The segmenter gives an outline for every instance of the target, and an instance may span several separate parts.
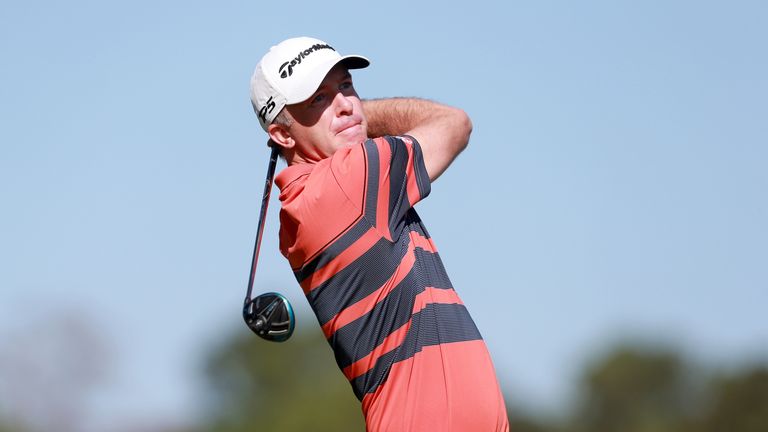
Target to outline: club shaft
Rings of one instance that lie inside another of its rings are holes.
[[[264,229],[265,225],[268,206],[271,193],[274,174],[279,153],[278,145],[273,145],[272,148],[263,192],[261,210],[259,216],[258,225],[250,273],[245,301],[248,302],[252,299],[252,292],[261,244]]]

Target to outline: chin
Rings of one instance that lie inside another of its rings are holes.
[[[353,134],[349,134],[337,135],[337,142],[339,145],[339,147],[347,147],[356,145],[364,142],[367,138],[366,134],[361,132]]]

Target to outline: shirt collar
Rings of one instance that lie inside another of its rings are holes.
[[[305,164],[297,164],[286,167],[275,177],[275,183],[280,190],[282,191],[288,186],[300,177],[307,175],[313,170],[314,164]]]

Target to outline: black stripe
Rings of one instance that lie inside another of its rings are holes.
[[[408,250],[409,237],[405,236],[396,243],[392,243],[382,237],[367,251],[346,267],[335,274],[307,294],[307,298],[322,326],[326,323],[343,309],[356,302],[378,289],[392,276]]]
[[[415,232],[428,239],[431,238],[426,228],[423,224],[418,214],[414,208],[412,208],[405,214],[405,223],[409,230]]]
[[[350,381],[353,390],[356,397],[361,401],[366,393],[372,393],[381,385],[385,382],[392,366],[399,352],[399,348],[391,351],[383,355],[378,358],[374,367],[364,374],[357,377]]]
[[[431,181],[424,162],[423,153],[419,143],[413,136],[405,135],[413,141],[414,161],[414,170],[416,174],[416,179],[421,199],[427,198],[431,191]]]
[[[356,395],[360,401],[366,393],[372,393],[387,380],[391,368],[394,363],[411,358],[425,347],[442,344],[483,339],[465,307],[459,304],[430,304],[423,310],[413,315],[413,320],[409,332],[401,346],[380,357],[373,368],[366,373],[352,380],[351,384]]]
[[[366,187],[367,195],[364,213],[372,225],[376,227],[376,213],[379,189],[380,171],[380,157],[377,146],[374,140],[369,139],[364,144],[368,168],[368,183]]]
[[[421,270],[422,281],[423,286],[441,289],[452,289],[453,287],[446,270],[438,254],[419,248],[415,249],[416,264]]]
[[[379,170],[379,156],[378,149],[372,140],[368,140],[364,145],[367,167],[367,177],[364,197],[365,207],[363,211],[364,217],[358,220],[354,227],[339,238],[332,240],[330,246],[324,248],[320,254],[299,269],[294,271],[294,275],[299,283],[303,282],[309,276],[326,265],[364,235],[375,223],[378,192]]]
[[[394,237],[403,225],[402,215],[411,207],[407,194],[407,176],[408,152],[404,143],[400,139],[393,137],[386,137],[390,146],[391,154],[389,174],[389,229]]]
[[[452,289],[452,285],[442,265],[437,254],[417,248],[415,251],[416,263],[413,268],[403,279],[385,298],[374,306],[370,311],[336,331],[329,340],[334,351],[339,368],[343,368],[366,356],[387,337],[410,319],[415,297],[427,287],[434,287],[440,289]]]
[[[371,227],[369,221],[362,217],[353,227],[329,246],[321,253],[311,261],[298,270],[293,272],[299,284],[305,280],[305,279],[334,259],[362,237]]]
[[[417,273],[412,270],[405,277],[385,298],[374,306],[371,311],[336,331],[329,339],[335,355],[338,366],[343,369],[358,360],[366,356],[388,336],[411,319],[415,295],[424,291],[424,287],[418,285]]]

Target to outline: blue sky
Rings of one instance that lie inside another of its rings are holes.
[[[626,335],[675,344],[711,363],[724,364],[768,356],[768,227],[768,58],[766,54],[768,7],[760,1],[472,2],[453,7],[440,2],[393,2],[336,4],[247,2],[35,1],[0,5],[0,197],[0,333],[34,336],[49,316],[76,315],[102,339],[110,356],[110,378],[98,388],[85,416],[98,420],[186,418],[195,406],[197,360],[224,331],[241,328],[239,311],[244,293],[268,152],[248,99],[248,79],[258,59],[272,45],[289,36],[308,35],[327,40],[341,52],[367,55],[373,66],[354,74],[357,90],[363,97],[420,96],[460,107],[471,115],[475,128],[469,147],[434,185],[432,195],[418,206],[459,292],[490,346],[498,372],[514,398],[545,409],[566,400],[574,374],[595,351]],[[277,247],[277,201],[273,197],[255,290],[282,290],[294,301],[303,322],[315,324]]]

